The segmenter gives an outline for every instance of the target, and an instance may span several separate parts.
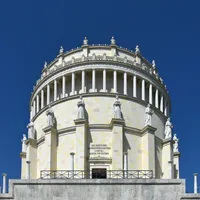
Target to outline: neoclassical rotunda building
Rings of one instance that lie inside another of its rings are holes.
[[[81,47],[66,51],[61,47],[59,53],[53,61],[45,64],[39,79],[34,87],[30,100],[30,122],[28,126],[28,138],[24,135],[22,146],[21,159],[22,163],[21,174],[21,179],[78,178],[134,178],[179,179],[179,162],[178,139],[172,132],[173,125],[170,120],[171,104],[167,88],[159,74],[155,61],[150,62],[143,57],[138,46],[133,51],[117,45],[113,36],[109,44],[90,44],[86,37]]]

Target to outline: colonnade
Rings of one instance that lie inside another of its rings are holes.
[[[70,74],[64,75],[47,84],[46,86],[39,91],[32,102],[31,107],[31,119],[42,109],[46,106],[55,101],[59,99],[67,97],[66,92],[66,78],[71,79],[69,96],[90,92],[106,92],[117,93],[122,95],[126,95],[130,97],[138,98],[149,103],[153,105],[161,111],[166,116],[168,116],[168,103],[164,95],[156,86],[144,79],[134,74],[130,74],[121,71],[113,70],[113,76],[112,91],[107,91],[107,85],[108,81],[106,77],[108,70],[110,73],[110,70],[102,69],[102,83],[96,83],[96,75],[97,69],[92,69],[92,74],[91,71],[85,70],[81,71],[80,79],[81,79],[80,89],[79,93],[75,92],[76,84],[76,79],[75,77],[78,72],[80,75],[80,71],[73,72]],[[91,79],[92,85],[90,90],[86,91],[86,76],[89,71],[92,75],[92,81]],[[118,76],[119,74],[123,75],[123,92],[119,93],[118,88]],[[96,84],[102,84],[102,89],[99,91],[97,91]],[[60,96],[58,98],[58,81],[62,87],[59,88],[61,92]],[[132,87],[132,95],[128,94],[128,87]],[[128,85],[128,81],[131,77],[132,85]],[[139,96],[138,88],[141,89]]]

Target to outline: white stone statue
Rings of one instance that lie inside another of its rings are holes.
[[[118,98],[118,96],[116,96],[116,98],[113,104],[114,110],[114,118],[122,119],[120,118],[122,118],[121,107],[121,103]]]
[[[35,130],[33,122],[32,121],[27,125],[28,131],[28,138],[31,139],[36,139],[36,130]]]
[[[47,64],[46,60],[44,64],[44,69],[46,69],[48,64]]]
[[[25,134],[23,134],[23,139],[21,140],[22,144],[22,152],[26,152],[27,146],[26,144],[27,138]]]
[[[65,53],[64,52],[64,49],[61,45],[59,52],[61,54]]]
[[[150,125],[151,125],[151,119],[154,112],[151,108],[150,105],[151,104],[148,104],[145,110],[145,126]]]
[[[155,60],[152,60],[152,68],[155,69],[156,67],[156,65]]]
[[[178,145],[179,139],[178,139],[176,134],[174,134],[173,141],[174,141],[173,150],[174,153],[179,152],[178,147]]]
[[[116,41],[113,36],[110,41],[111,41],[111,45],[116,45]]]
[[[56,125],[56,121],[53,110],[52,109],[50,105],[49,104],[49,108],[46,112],[47,118],[47,125],[53,127],[57,126]]]
[[[80,96],[80,98],[77,104],[78,108],[78,114],[77,119],[85,119],[85,111],[84,106],[85,106],[84,102],[82,98],[82,96]]]
[[[140,50],[138,44],[135,49],[135,53],[140,53]]]
[[[83,41],[83,45],[88,45],[88,40],[86,36]]]
[[[164,135],[165,133],[165,139],[172,138],[172,130],[173,126],[171,122],[170,123],[170,118],[168,118],[165,125],[165,130]]]

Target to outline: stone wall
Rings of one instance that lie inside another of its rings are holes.
[[[185,180],[162,180],[154,179],[150,180],[145,179],[119,180],[104,180],[90,179],[88,180],[11,180],[9,184],[9,194],[0,194],[0,199],[28,200],[109,200],[151,200],[178,200],[182,199],[186,200],[193,199],[200,199],[200,195],[185,194]]]

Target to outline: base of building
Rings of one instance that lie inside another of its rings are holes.
[[[104,200],[108,199],[117,200],[130,200],[135,199],[150,200],[179,200],[200,199],[200,194],[195,195],[193,194],[185,194],[185,179],[173,179],[110,179],[52,179],[44,180],[9,180],[9,194],[0,194],[0,198],[5,200],[9,199],[20,200],[95,200]]]

